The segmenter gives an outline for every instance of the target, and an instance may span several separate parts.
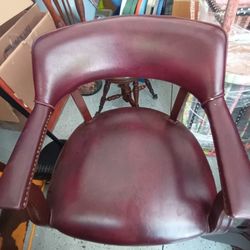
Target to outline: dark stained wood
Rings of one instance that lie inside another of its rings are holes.
[[[71,6],[69,3],[69,0],[66,0],[67,7],[68,9],[68,13],[70,17],[71,21],[70,19],[71,23],[70,21],[71,24],[77,23],[77,20],[74,14],[73,13]]]
[[[41,190],[38,186],[32,183],[30,191],[30,194],[28,204],[26,208],[26,210],[29,216],[29,219],[34,223],[38,225],[49,225],[50,210],[47,202],[42,191]]]
[[[61,16],[57,15],[57,14],[52,4],[51,0],[43,0],[43,1],[48,9],[56,25],[56,27],[61,27],[65,26],[67,22],[66,21],[62,10],[58,1],[56,0],[54,0],[54,3],[60,15]]]
[[[85,9],[83,3],[83,1],[81,0],[75,0],[75,3],[78,14],[82,23],[83,22],[85,21]]]
[[[106,101],[112,101],[117,99],[123,96],[121,95],[123,94],[116,94],[111,96],[110,96],[106,98]]]
[[[78,21],[74,13],[70,4],[69,0],[47,0],[43,0],[43,1],[50,13],[55,23],[56,27],[60,28],[64,26],[73,24],[78,22]],[[82,0],[76,0],[74,1],[77,11],[77,13],[81,22],[85,22],[85,12],[84,5]],[[52,3],[53,2],[56,8],[56,11]]]
[[[152,87],[151,83],[148,79],[144,79],[144,81],[146,85],[149,90],[149,91],[151,94],[153,98],[153,99],[157,99],[158,98],[157,93],[156,95]]]
[[[105,103],[107,94],[110,88],[110,84],[111,84],[110,80],[106,80],[104,86],[103,90],[103,94],[101,98],[98,111],[97,110],[96,114],[99,114],[102,110]]]
[[[139,102],[138,104],[139,98],[139,84],[137,80],[133,82],[133,92],[135,107],[139,107]]]
[[[64,107],[67,102],[67,101],[69,97],[69,95],[61,99],[55,107],[55,109],[49,121],[48,125],[48,129],[51,131],[53,131],[53,130]]]
[[[187,91],[182,88],[181,87],[178,93],[173,107],[171,111],[170,118],[171,119],[174,121],[178,120],[177,119],[182,106],[186,99],[187,95]]]
[[[80,90],[77,90],[75,91],[71,94],[74,101],[83,118],[84,118],[84,121],[89,121],[93,118],[92,117],[88,109],[86,104],[79,91]]]
[[[123,83],[125,84],[121,84],[117,85],[121,88],[122,96],[122,97],[125,102],[129,102],[132,107],[135,107],[135,102],[132,97],[131,90],[129,84],[130,83]]]
[[[99,108],[97,114],[101,112],[106,101],[111,101],[116,99],[122,97],[124,101],[129,103],[133,107],[139,107],[139,91],[147,87],[152,95],[153,99],[157,98],[157,94],[155,94],[151,84],[149,80],[148,79],[144,79],[145,81],[145,85],[139,85],[139,83],[138,79],[129,77],[124,77],[120,78],[115,78],[109,79],[105,81],[105,85],[108,84],[117,84],[121,89],[121,94],[118,94],[107,97],[108,91],[106,93],[105,86],[104,87],[104,91],[102,96],[100,102]],[[133,83],[133,92],[131,89],[129,84]],[[133,93],[133,98],[132,95],[132,91]]]

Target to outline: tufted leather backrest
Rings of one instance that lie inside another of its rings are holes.
[[[54,105],[65,95],[71,92],[80,85],[94,80],[118,77],[152,78],[169,81],[178,84],[194,95],[203,103],[215,97],[223,94],[226,46],[226,36],[222,29],[214,25],[174,18],[141,16],[142,17],[129,16],[125,17],[115,17],[76,25],[58,30],[42,37],[35,44],[33,50],[33,69],[35,82],[36,100],[42,102]]]

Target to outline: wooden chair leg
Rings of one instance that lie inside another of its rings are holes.
[[[106,80],[104,85],[103,94],[101,98],[99,108],[97,112],[96,111],[96,115],[100,113],[102,110],[106,101],[107,94],[110,88],[111,82],[108,80]]]
[[[134,81],[133,84],[133,93],[135,105],[135,107],[139,107],[139,102],[138,104],[139,100],[139,86],[138,81]]]
[[[146,85],[149,90],[149,91],[151,94],[153,98],[153,99],[157,99],[158,97],[157,93],[156,95],[152,87],[151,83],[148,79],[144,79]]]
[[[131,89],[130,88],[129,83],[126,83],[118,85],[121,87],[122,96],[124,101],[129,102],[132,107],[135,107],[135,102],[132,97],[131,93]]]
[[[91,120],[92,118],[92,117],[88,109],[86,104],[79,91],[80,90],[73,91],[71,95],[75,103],[83,118],[86,122]]]
[[[44,195],[38,186],[37,186],[32,183],[30,191],[30,195],[28,204],[26,210],[28,214],[30,219],[34,224],[41,225],[49,225],[50,215],[50,210],[47,201],[44,196]]]
[[[176,121],[181,110],[182,106],[185,101],[187,97],[188,92],[182,88],[181,87],[178,93],[173,107],[171,111],[170,118],[171,119],[174,121]]]

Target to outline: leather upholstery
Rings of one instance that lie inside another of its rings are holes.
[[[170,81],[180,85],[193,94],[203,103],[210,98],[223,93],[226,43],[226,35],[218,26],[174,18],[160,17],[132,16],[128,17],[116,17],[75,25],[71,27],[64,28],[38,39],[34,47],[33,55],[34,75],[36,86],[36,99],[54,105],[58,100],[81,84],[100,79],[119,77],[152,78]]]
[[[50,225],[68,234],[91,240],[122,244],[139,244],[162,243],[210,232],[207,221],[208,217],[213,220],[216,203],[212,206],[215,195],[214,183],[205,158],[199,146],[191,134],[181,125],[170,120],[162,113],[141,109],[124,109],[108,112],[79,127],[66,145],[54,174],[49,197],[51,213],[49,213],[44,199],[37,197],[42,205],[40,211],[32,203],[32,213],[37,221],[44,214],[43,225],[50,215]],[[61,29],[44,36],[37,41],[33,48],[33,67],[36,96],[36,105],[17,143],[0,181],[0,207],[20,209],[27,207],[32,179],[52,108],[65,95],[73,91],[81,84],[100,79],[129,76],[139,78],[143,77],[167,80],[182,86],[185,91],[190,91],[202,102],[209,119],[215,144],[222,186],[223,208],[230,219],[235,217],[250,219],[250,164],[223,97],[226,49],[226,35],[218,26],[174,18],[144,17],[116,17],[73,26]],[[217,221],[212,221],[210,225],[218,225]],[[104,136],[104,132],[110,134],[108,138]],[[37,211],[40,216],[34,216]]]
[[[17,209],[26,207],[28,203],[29,192],[31,187],[31,182],[34,175],[39,155],[47,129],[48,121],[50,116],[52,112],[50,108],[42,105],[36,105],[31,114],[28,121],[25,126],[19,138],[14,151],[11,156],[6,167],[0,182],[0,208],[6,208]]]
[[[248,197],[250,197],[250,163],[234,123],[224,100],[224,98],[220,98],[208,103],[205,107],[211,126],[212,133],[217,156],[217,160],[220,170],[222,189],[224,200],[224,208],[226,213],[237,218],[250,218],[250,205]]]
[[[124,108],[116,110],[105,112],[89,123],[80,125],[66,143],[58,161],[51,183],[48,197],[51,210],[51,225],[64,233],[83,239],[113,244],[137,245],[148,244],[160,244],[191,237],[209,232],[208,219],[216,194],[213,178],[207,161],[198,143],[192,134],[181,124],[172,122],[167,115],[157,111],[143,108]]]

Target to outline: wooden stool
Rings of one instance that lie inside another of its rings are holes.
[[[152,95],[153,99],[157,99],[158,98],[157,94],[155,94],[151,84],[149,80],[148,79],[144,79],[145,85],[143,85],[139,86],[139,82],[138,79],[129,77],[125,77],[121,78],[117,78],[109,79],[105,80],[105,86],[104,84],[103,94],[100,101],[99,110],[95,114],[99,114],[102,110],[106,101],[111,101],[119,98],[122,97],[125,102],[129,102],[132,107],[139,107],[139,102],[138,104],[139,98],[139,91],[147,87]],[[111,83],[117,84],[121,89],[121,94],[118,94],[107,97],[108,92],[110,88]],[[130,83],[133,83],[133,89],[130,88]],[[132,91],[133,93],[133,98],[132,95]]]

